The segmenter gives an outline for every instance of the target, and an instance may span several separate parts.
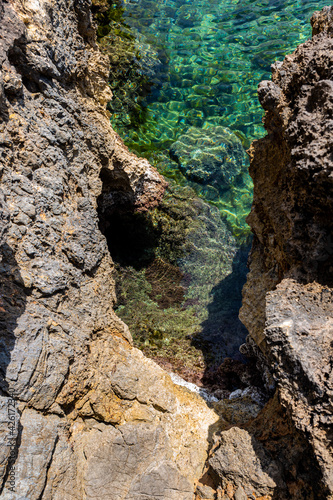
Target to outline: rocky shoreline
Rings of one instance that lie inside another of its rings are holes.
[[[194,500],[249,500],[312,500],[333,499],[332,338],[332,182],[331,127],[333,112],[333,8],[326,8],[312,17],[313,37],[280,63],[274,64],[272,81],[260,83],[258,95],[265,112],[266,137],[252,144],[250,172],[254,182],[254,202],[248,221],[254,234],[248,279],[243,292],[241,318],[250,333],[242,350],[261,375],[267,392],[258,395],[248,375],[227,363],[220,372],[241,378],[245,387],[208,404],[198,395],[174,383],[169,374],[133,346],[130,330],[114,313],[115,298],[114,265],[101,228],[109,215],[129,207],[141,213],[154,209],[161,200],[167,183],[148,162],[130,153],[110,125],[106,104],[111,97],[107,82],[110,62],[99,51],[88,0],[25,0],[0,2],[0,106],[1,182],[0,215],[1,256],[0,271],[1,302],[0,307],[0,432],[3,445],[0,450],[0,495],[2,499],[57,500]]]
[[[266,138],[252,144],[250,173],[254,181],[254,201],[248,221],[255,236],[250,258],[250,272],[243,293],[243,305],[240,316],[250,333],[244,352],[257,352],[276,382],[280,400],[295,426],[312,446],[322,474],[322,483],[327,499],[333,494],[332,419],[332,302],[333,254],[331,246],[332,225],[332,160],[330,150],[332,103],[332,8],[327,7],[312,16],[313,38],[300,46],[282,62],[273,64],[272,81],[260,83],[258,92],[260,101],[265,111]]]

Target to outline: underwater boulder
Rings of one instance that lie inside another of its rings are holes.
[[[230,129],[219,126],[212,126],[206,129],[191,127],[174,143],[170,146],[170,155],[179,165],[180,170],[188,179],[203,185],[210,185],[214,187],[219,191],[223,191],[232,184],[235,178],[241,171],[245,163],[245,151],[240,140]]]

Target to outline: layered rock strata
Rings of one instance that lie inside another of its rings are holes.
[[[294,53],[272,66],[272,80],[259,84],[259,99],[265,111],[264,125],[267,131],[266,137],[253,143],[250,150],[251,160],[250,172],[254,182],[254,202],[248,221],[255,236],[250,257],[250,272],[244,289],[241,319],[250,332],[247,344],[242,351],[256,356],[261,369],[266,375],[266,385],[272,390],[275,382],[281,405],[299,433],[311,446],[314,457],[313,468],[315,491],[304,493],[303,498],[333,498],[333,371],[332,367],[333,279],[332,213],[333,208],[332,120],[333,116],[333,8],[326,7],[312,17],[313,39],[300,45]],[[299,498],[295,491],[290,498]]]
[[[0,199],[0,232],[3,239],[1,268],[0,429],[3,446],[0,455],[0,495],[2,499],[142,499],[192,499],[195,481],[200,475],[206,458],[210,431],[218,417],[200,398],[173,384],[169,375],[133,347],[128,327],[113,312],[115,297],[112,274],[113,265],[104,236],[100,233],[97,206],[101,215],[120,209],[146,210],[160,201],[166,183],[147,162],[129,153],[110,126],[105,106],[111,96],[107,84],[109,65],[96,46],[88,0],[27,0],[23,2],[14,0],[0,2],[1,116],[1,187],[7,201]]]

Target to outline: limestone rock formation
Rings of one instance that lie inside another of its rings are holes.
[[[326,8],[312,17],[313,38],[300,46],[282,62],[275,63],[272,68],[272,80],[259,84],[259,99],[266,112],[264,122],[267,132],[266,137],[254,143],[250,149],[251,161],[250,173],[254,181],[254,203],[248,221],[255,236],[250,257],[250,272],[244,289],[241,319],[250,332],[247,344],[243,351],[256,356],[266,374],[267,386],[273,387],[273,376],[281,403],[296,429],[311,445],[315,458],[313,465],[313,484],[317,484],[314,498],[333,498],[333,418],[332,414],[333,378],[332,364],[333,282],[332,212],[333,208],[332,120],[333,114],[333,23],[333,8]],[[300,498],[312,498],[309,494]]]
[[[0,192],[0,247],[5,243],[6,237],[6,233],[8,229],[9,225],[9,213],[8,208],[5,201],[4,196],[2,192]]]
[[[146,210],[160,201],[166,183],[147,161],[132,155],[111,128],[105,106],[111,96],[107,83],[109,63],[97,48],[88,0],[13,0],[0,2],[0,54],[1,72],[0,101],[1,185],[8,209],[0,198],[0,234],[2,239],[9,218],[6,240],[2,246],[0,328],[0,432],[3,444],[0,454],[0,495],[2,499],[133,499],[192,499],[195,479],[200,476],[207,454],[209,432],[218,417],[200,398],[173,384],[168,374],[132,346],[129,330],[113,311],[115,296],[112,275],[113,265],[105,239],[99,228],[100,218],[114,210]]]
[[[271,392],[276,383],[277,392],[262,410],[251,394],[250,421],[245,418],[246,409],[235,416],[240,400],[219,405],[221,417],[198,396],[174,384],[168,374],[132,346],[130,331],[112,310],[115,302],[112,259],[100,228],[110,213],[129,210],[144,211],[159,203],[166,183],[148,162],[131,154],[110,126],[106,105],[111,96],[107,83],[109,62],[98,50],[88,0],[1,0],[0,5],[0,133],[1,157],[0,236],[0,440],[0,499],[60,500],[192,500],[198,478],[197,498],[246,500],[254,497],[305,500],[333,498],[332,419],[332,195],[331,122],[333,112],[332,37],[333,10],[328,8],[313,17],[314,38],[273,68],[273,81],[260,84],[259,97],[266,111],[265,124],[269,135],[251,147],[251,171],[255,184],[255,198],[249,221],[255,234],[248,281],[245,288],[242,318],[251,333],[245,351],[256,358]]]
[[[258,497],[263,495],[272,494],[278,485],[281,475],[277,464],[265,450],[261,443],[251,436],[246,430],[234,427],[222,433],[221,446],[210,460],[210,464],[219,476],[234,483],[236,488],[242,488],[245,494],[245,498],[250,497],[253,493]]]

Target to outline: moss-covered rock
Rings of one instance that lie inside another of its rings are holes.
[[[146,114],[146,99],[154,87],[159,87],[164,69],[165,60],[158,50],[147,43],[144,38],[128,25],[124,19],[124,6],[120,0],[93,0],[93,7],[94,17],[98,24],[97,34],[100,48],[110,58],[110,68],[109,83],[114,96],[108,107],[112,114],[112,122],[127,127],[132,127],[145,122]]]
[[[230,310],[232,318],[228,316],[228,296],[231,290],[219,285],[231,274],[232,287],[237,282],[243,283],[246,272],[243,267],[239,277],[233,268],[233,261],[246,232],[244,218],[249,209],[250,197],[243,202],[249,187],[243,182],[245,168],[245,152],[240,139],[232,131],[210,124],[203,130],[194,127],[202,124],[202,112],[196,107],[206,100],[206,87],[198,85],[196,89],[201,103],[191,100],[185,104],[181,90],[184,82],[180,82],[174,93],[166,79],[168,60],[165,50],[165,40],[150,40],[126,24],[122,4],[112,0],[95,0],[95,18],[99,24],[99,44],[110,60],[109,82],[113,93],[109,108],[112,113],[112,121],[135,149],[137,144],[143,144],[142,152],[170,180],[169,189],[160,206],[148,214],[128,213],[111,213],[106,234],[112,256],[116,263],[116,276],[118,301],[117,314],[129,325],[135,344],[147,354],[163,363],[169,362],[174,369],[184,374],[184,370],[203,372],[204,367],[218,364],[227,355],[233,355],[246,334],[239,328],[234,310]],[[149,100],[156,103],[163,81],[171,92],[168,104],[161,101],[161,113],[155,122],[147,111]],[[196,171],[188,169],[186,144],[191,143],[190,161],[198,160]],[[165,112],[168,124],[174,119],[174,136],[170,128],[162,132]],[[150,15],[141,22],[151,22],[156,5],[152,1]],[[179,122],[180,112],[187,118],[182,126]],[[169,149],[173,142],[173,156],[177,161],[170,158]],[[142,132],[143,128],[152,136],[152,141]],[[134,140],[135,130],[139,134],[138,143]],[[181,22],[187,22],[184,9]],[[176,142],[180,129],[183,135]],[[237,234],[238,242],[231,234]]]

